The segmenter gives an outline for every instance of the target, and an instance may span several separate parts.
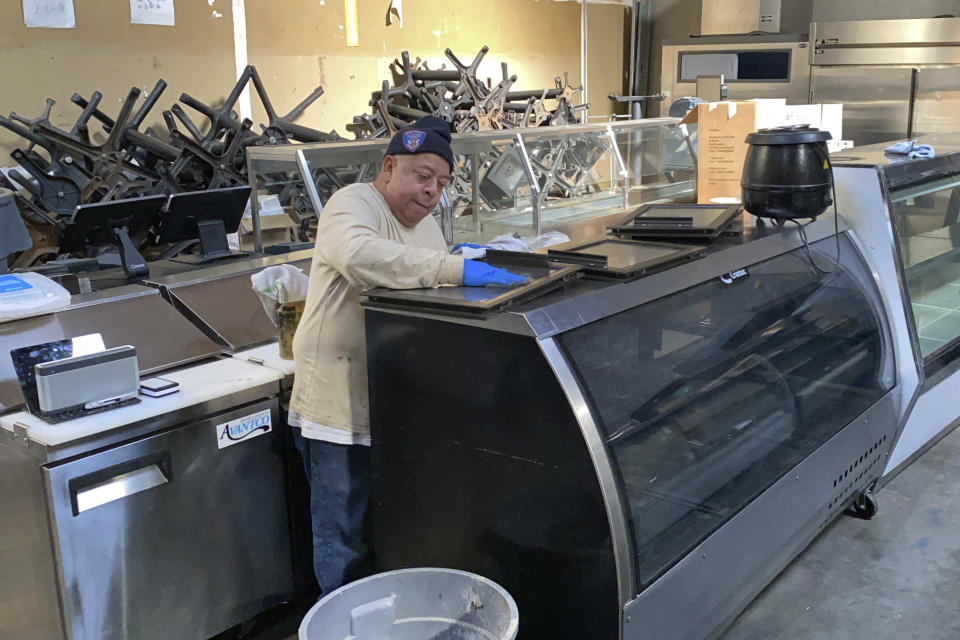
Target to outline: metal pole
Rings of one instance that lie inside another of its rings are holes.
[[[480,200],[479,187],[480,183],[479,172],[479,153],[474,152],[471,156],[471,196],[473,212],[474,225],[474,229],[479,239],[481,230],[480,213]]]
[[[248,178],[251,189],[251,198],[250,202],[251,216],[254,238],[254,248],[257,253],[262,252],[263,248],[259,212],[258,186],[256,173],[253,159],[248,157],[247,161],[248,167]]]
[[[440,208],[441,228],[446,244],[453,245],[453,213],[451,204],[445,188],[441,193]]]
[[[535,233],[538,237],[541,233],[540,206],[540,190],[535,173],[524,143],[521,134],[515,134],[514,139],[519,150],[523,163],[523,167],[529,181],[532,197],[532,208]]]
[[[608,125],[606,128],[606,134],[611,147],[613,159],[615,160],[619,171],[619,175],[623,182],[624,193],[623,194],[623,204],[624,208],[629,208],[629,191],[630,187],[629,172],[626,166],[621,152],[617,143],[616,136],[612,126]]]
[[[301,149],[296,152],[297,164],[302,179],[310,200],[314,208],[318,218],[322,214],[323,206],[315,182],[313,181],[312,174],[309,163],[305,158],[304,151]]]
[[[588,19],[587,10],[588,4],[587,0],[581,0],[582,5],[581,20],[581,82],[583,90],[582,95],[582,104],[589,104],[588,91],[587,66],[588,62],[587,39],[587,29]],[[581,122],[588,123],[588,107],[582,111]]]

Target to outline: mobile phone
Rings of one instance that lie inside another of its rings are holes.
[[[163,378],[156,377],[140,381],[140,394],[151,397],[160,397],[174,393],[179,392],[179,383]]]

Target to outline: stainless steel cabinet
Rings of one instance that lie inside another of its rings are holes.
[[[279,402],[261,386],[259,395],[244,394],[191,409],[196,420],[169,414],[151,434],[111,446],[91,442],[84,454],[63,458],[50,455],[45,463],[20,453],[22,445],[8,440],[0,448],[3,470],[0,495],[4,500],[3,537],[21,551],[16,556],[4,553],[4,569],[17,573],[17,577],[0,580],[5,598],[27,602],[23,619],[0,619],[0,637],[27,640],[205,640],[291,598],[293,592],[285,478],[284,432],[279,426]],[[274,428],[221,448],[224,429],[254,415]]]
[[[924,136],[956,132],[960,127],[958,117],[960,102],[960,67],[927,68],[918,70],[915,96],[913,136]]]

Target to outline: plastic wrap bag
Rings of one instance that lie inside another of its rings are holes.
[[[479,259],[484,257],[487,249],[517,252],[533,252],[538,249],[569,242],[570,238],[561,232],[557,231],[551,231],[537,236],[528,236],[522,237],[517,233],[500,235],[484,245],[480,245],[472,243],[462,243],[453,247],[452,253],[462,256],[467,259]]]
[[[65,288],[45,276],[30,272],[0,275],[0,323],[17,319],[49,313],[70,306],[71,295]]]
[[[278,325],[278,312],[280,305],[305,300],[309,281],[307,276],[300,269],[288,264],[284,264],[269,267],[251,276],[252,287],[260,299],[264,309],[273,324]]]

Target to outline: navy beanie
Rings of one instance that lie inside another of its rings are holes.
[[[448,163],[452,174],[454,167],[453,153],[450,145],[451,139],[451,131],[449,123],[435,116],[425,116],[395,134],[388,145],[385,155],[413,155],[423,153],[433,153],[443,158]]]

